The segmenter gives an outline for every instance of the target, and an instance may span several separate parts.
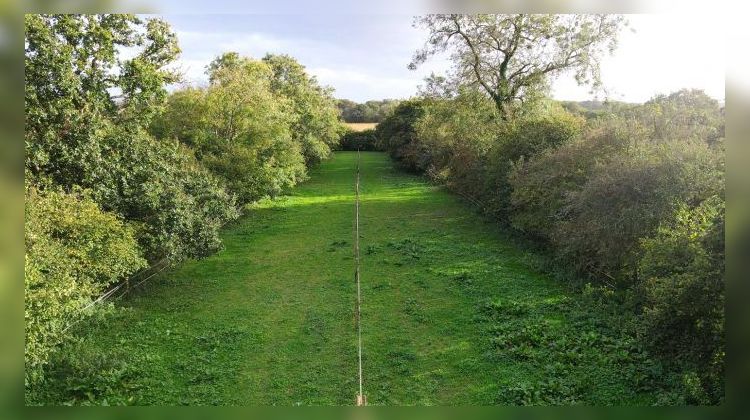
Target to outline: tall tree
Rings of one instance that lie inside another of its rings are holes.
[[[177,81],[178,74],[166,67],[180,54],[176,36],[165,22],[155,19],[142,20],[134,15],[107,14],[103,15],[25,15],[25,58],[26,166],[34,174],[45,173],[53,175],[57,181],[65,185],[79,183],[83,173],[87,172],[86,163],[91,162],[96,165],[99,146],[97,142],[103,122],[126,123],[131,126],[145,126],[160,108],[166,96],[165,84]],[[121,51],[127,48],[138,52],[132,59],[121,59]]]
[[[191,152],[170,141],[160,141],[146,134],[145,129],[162,110],[167,96],[166,85],[177,80],[178,75],[168,67],[177,57],[179,49],[176,36],[167,23],[158,19],[142,19],[133,15],[110,14],[98,15],[62,15],[25,15],[25,138],[27,183],[45,180],[68,193],[81,186],[101,208],[137,225],[136,236],[147,260],[154,261],[166,257],[174,259],[203,256],[217,249],[220,244],[218,230],[225,221],[237,217],[233,199],[205,169],[197,165]]]
[[[338,122],[339,112],[336,106],[336,102],[332,95],[332,89],[320,85],[315,76],[308,75],[303,66],[291,56],[268,54],[263,58],[263,62],[269,65],[272,70],[271,89],[276,93],[288,99],[290,103],[293,119],[291,129],[293,139],[300,144],[306,161],[308,165],[318,163],[329,156],[331,152],[331,148],[337,144],[342,133],[342,125]]]
[[[291,76],[286,70],[277,75],[278,68],[265,61],[248,58],[229,51],[217,57],[206,68],[211,82],[206,88],[191,88],[175,92],[169,98],[166,112],[151,125],[152,132],[171,137],[191,146],[201,163],[224,181],[229,190],[236,195],[240,203],[248,203],[266,196],[275,196],[306,177],[305,157],[296,124],[301,117],[293,98],[288,98],[278,85]],[[335,114],[331,121],[338,125]],[[290,80],[292,89],[295,82]]]
[[[485,14],[480,15],[434,14],[415,18],[414,26],[426,29],[430,34],[424,46],[415,53],[409,68],[414,69],[433,55],[450,51],[453,64],[452,78],[461,85],[470,85],[480,89],[492,98],[503,119],[511,119],[518,104],[534,97],[546,90],[551,79],[565,72],[573,71],[578,84],[589,84],[596,88],[600,87],[600,57],[606,51],[612,52],[616,46],[618,33],[626,23],[622,15],[543,15],[527,14],[505,15]]]

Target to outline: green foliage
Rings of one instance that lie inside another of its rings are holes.
[[[552,150],[547,151],[532,159],[526,159],[517,161],[508,179],[512,189],[511,197],[512,211],[510,218],[513,227],[527,234],[550,242],[559,220],[565,215],[563,209],[569,192],[578,190],[586,182],[597,162],[605,162],[617,153],[624,153],[628,145],[635,142],[634,138],[643,134],[638,125],[633,125],[624,121],[615,120],[589,127],[583,136]],[[607,163],[601,163],[605,168]]]
[[[371,122],[378,123],[384,120],[398,105],[401,101],[392,99],[376,100],[367,101],[363,103],[359,103],[346,99],[339,99],[336,104],[340,112],[341,118],[348,123],[364,123]]]
[[[198,152],[206,166],[224,179],[231,191],[236,194],[241,203],[251,202],[266,196],[277,196],[283,189],[291,187],[304,178],[306,173],[300,144],[293,140],[290,131],[292,116],[287,110],[289,103],[271,90],[271,78],[274,70],[266,63],[243,58],[239,66],[221,68],[213,75],[215,82],[208,87],[205,93],[207,115],[199,129],[203,132]]]
[[[512,211],[510,201],[514,191],[509,181],[509,177],[515,165],[521,161],[528,160],[547,151],[567,144],[579,135],[583,129],[584,120],[557,107],[542,113],[533,113],[522,117],[498,129],[498,138],[491,148],[482,171],[483,190],[479,194],[484,204],[484,210],[504,222],[508,222]]]
[[[169,97],[166,112],[151,125],[151,132],[157,135],[176,138],[181,142],[195,149],[197,158],[224,182],[241,203],[249,203],[267,196],[275,196],[306,178],[306,165],[313,165],[328,157],[343,131],[330,90],[319,86],[315,78],[308,75],[297,61],[287,55],[268,55],[262,60],[254,60],[240,56],[236,53],[224,53],[207,66],[211,84],[205,88],[189,88],[175,92]]]
[[[293,140],[301,145],[303,154],[308,165],[316,164],[329,156],[332,148],[337,145],[343,132],[343,126],[338,122],[339,112],[336,106],[336,102],[332,95],[332,89],[321,87],[314,76],[309,76],[305,71],[304,67],[293,58],[287,55],[269,55],[264,56],[263,61],[269,65],[274,73],[271,82],[271,90],[288,99],[291,104],[291,112],[293,120],[290,127]]]
[[[339,149],[346,151],[354,151],[358,150],[365,151],[377,151],[380,149],[377,139],[376,131],[373,129],[366,129],[368,130],[359,131],[349,130],[341,137]]]
[[[91,165],[99,158],[98,132],[103,121],[110,120],[116,123],[139,124],[146,122],[158,110],[165,93],[164,85],[175,80],[174,73],[163,68],[176,57],[179,50],[167,24],[150,18],[146,23],[132,15],[25,15],[25,58],[26,166],[33,174],[49,174],[56,183],[68,186],[78,183],[83,174],[93,172]],[[118,51],[125,47],[137,49],[137,55],[129,60],[120,60]],[[110,90],[123,92],[119,98],[112,97]]]
[[[171,139],[176,138],[189,147],[197,150],[204,142],[204,132],[200,129],[207,124],[206,118],[208,117],[207,104],[205,97],[205,90],[193,87],[186,87],[185,89],[177,90],[168,96],[164,111],[159,117],[154,119],[148,129],[158,139]]]
[[[681,202],[696,203],[716,193],[721,187],[723,180],[718,156],[704,143],[690,142],[632,146],[627,153],[615,156],[606,163],[601,162],[593,167],[590,176],[579,190],[568,191],[562,211],[565,216],[561,218],[552,239],[562,258],[569,262],[581,272],[592,269],[597,273],[621,274],[621,279],[631,281],[636,275],[634,268],[639,239],[652,235],[661,221],[669,217]]]
[[[637,276],[638,244],[640,240],[653,234],[661,221],[668,219],[680,203],[697,203],[723,190],[723,151],[717,141],[692,137],[662,139],[649,123],[648,105],[626,111],[640,113],[640,119],[612,116],[593,122],[581,138],[529,160],[517,164],[510,176],[513,226],[536,237],[541,238],[553,244],[561,261],[581,274],[609,277],[632,284]]]
[[[410,68],[414,69],[433,55],[450,52],[453,66],[451,77],[453,85],[479,88],[495,105],[503,120],[511,121],[518,108],[540,99],[547,90],[550,80],[562,73],[572,71],[578,84],[590,84],[597,89],[600,84],[599,62],[605,52],[612,52],[617,44],[617,37],[625,22],[623,16],[611,14],[607,15],[497,14],[431,14],[415,18],[415,25],[425,29],[429,35],[424,47],[415,53]]]
[[[412,100],[400,103],[388,117],[376,126],[376,135],[383,148],[404,168],[411,171],[424,171],[428,162],[424,155],[427,151],[419,144],[415,125],[424,113],[424,102]]]
[[[128,352],[118,346],[107,352],[102,352],[87,341],[79,339],[66,344],[52,358],[45,385],[53,389],[37,387],[26,393],[26,405],[45,405],[54,394],[65,393],[65,400],[56,401],[57,405],[100,406],[135,405],[140,402],[134,395],[145,386],[138,383],[149,360],[136,352]]]
[[[723,390],[721,386],[725,372],[724,293],[725,289],[724,236],[724,200],[717,196],[704,200],[695,210],[683,205],[675,213],[674,218],[661,226],[653,237],[641,240],[642,256],[639,265],[644,302],[641,329],[651,346],[661,354],[680,358],[681,362],[691,366],[695,376],[695,383],[699,393],[691,392],[686,402],[690,404],[701,404],[717,402],[723,400]]]
[[[454,190],[475,197],[482,183],[479,179],[482,165],[495,139],[499,125],[497,121],[497,112],[491,101],[474,90],[462,90],[454,100],[440,98],[427,101],[424,114],[417,123],[417,142],[422,150],[428,151],[425,157],[429,156],[429,163],[424,165],[428,175],[442,183],[446,184]]]
[[[67,327],[90,313],[80,312],[104,291],[106,287],[146,265],[134,236],[134,230],[114,215],[102,211],[90,197],[80,192],[69,194],[53,190],[41,191],[28,184],[25,199],[25,297],[26,301],[25,314],[26,338],[25,357],[27,386],[39,381],[43,377],[42,369],[59,343],[72,335]]]
[[[220,249],[219,229],[226,223],[237,218],[239,214],[233,197],[224,190],[216,178],[197,162],[190,151],[173,141],[162,141],[154,139],[143,130],[131,131],[111,126],[101,140],[103,155],[99,162],[102,167],[82,180],[81,185],[91,189],[93,197],[107,210],[118,213],[136,226],[138,239],[148,259],[152,261],[167,257],[175,261],[186,258],[204,257]]]
[[[31,176],[47,178],[69,192],[78,185],[91,190],[91,196],[102,208],[135,223],[137,237],[149,261],[165,257],[178,259],[205,255],[219,248],[218,229],[221,224],[236,217],[233,199],[191,158],[191,152],[152,138],[143,130],[160,110],[166,96],[165,84],[175,81],[175,74],[166,68],[180,52],[175,37],[166,23],[153,19],[145,21],[130,15],[26,15],[26,168]],[[123,47],[134,48],[133,59],[121,60],[120,54]],[[116,98],[109,92],[118,90],[122,93]]]
[[[507,220],[510,194],[511,189],[507,180],[513,164],[520,159],[526,159],[567,142],[579,134],[583,126],[583,120],[553,105],[544,111],[527,112],[520,118],[509,123],[504,123],[498,119],[498,113],[491,100],[475,90],[462,89],[454,99],[436,98],[421,102],[422,114],[409,113],[400,106],[391,116],[378,126],[382,142],[400,164],[412,170],[422,171],[438,182],[445,185],[462,195],[478,202],[484,211],[491,213],[503,220]],[[416,127],[413,135],[409,135],[410,126]]]
[[[270,142],[262,147],[247,147],[242,144],[233,144],[223,145],[215,152],[205,154],[202,161],[212,172],[222,177],[229,190],[236,194],[241,203],[249,203],[267,196],[277,196],[283,191],[295,185],[306,177],[304,162],[298,145],[282,138]]]
[[[58,344],[74,336],[66,329],[79,316],[90,315],[78,313],[109,286],[152,262],[166,257],[172,260],[205,256],[220,248],[219,228],[238,216],[233,197],[194,158],[191,151],[173,142],[156,140],[144,130],[161,110],[166,96],[165,84],[178,80],[176,74],[167,68],[179,53],[176,37],[167,24],[157,19],[142,20],[132,15],[25,15],[26,206],[26,342],[27,386],[43,377],[43,368]],[[120,54],[127,49],[133,58],[123,59]]]
[[[724,137],[724,111],[716,100],[706,95],[703,91],[695,89],[683,89],[667,95],[657,95],[642,106],[628,108],[619,113],[626,117],[630,116],[639,120],[651,131],[651,138],[657,140],[681,139],[686,140],[690,139],[703,141],[713,145],[721,142]]]

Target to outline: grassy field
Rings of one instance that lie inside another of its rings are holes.
[[[451,195],[416,177],[397,171],[384,153],[362,153],[361,225],[364,367],[364,387],[369,405],[464,404],[649,404],[660,371],[622,330],[615,313],[599,303],[596,293],[573,294],[537,270],[537,257],[517,246],[498,228]],[[118,305],[124,307],[103,323],[86,326],[81,342],[72,344],[52,370],[49,384],[26,396],[29,403],[285,405],[353,404],[357,390],[352,242],[355,152],[341,152],[312,172],[310,180],[282,199],[262,203],[224,233],[225,250],[204,260],[188,262],[164,275]]]
[[[359,132],[364,131],[370,129],[374,129],[377,125],[377,123],[344,123],[348,128],[354,131]]]

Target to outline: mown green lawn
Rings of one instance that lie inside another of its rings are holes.
[[[651,404],[660,370],[641,350],[635,341],[621,333],[618,316],[597,299],[597,293],[573,293],[537,270],[538,258],[517,245],[497,227],[450,194],[417,177],[395,170],[387,155],[371,152],[361,154],[361,192],[362,312],[364,387],[369,405],[552,404]],[[70,344],[50,372],[49,382],[27,394],[27,403],[286,405],[353,404],[357,390],[356,330],[354,322],[353,237],[355,153],[340,152],[311,173],[311,179],[282,199],[262,203],[224,232],[225,249],[207,259],[183,263],[117,304],[123,308],[103,322],[82,326],[82,341]]]

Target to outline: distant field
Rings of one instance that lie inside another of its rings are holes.
[[[377,123],[345,123],[345,125],[354,131],[361,132],[359,131],[364,131],[368,129],[374,129],[377,125]]]

